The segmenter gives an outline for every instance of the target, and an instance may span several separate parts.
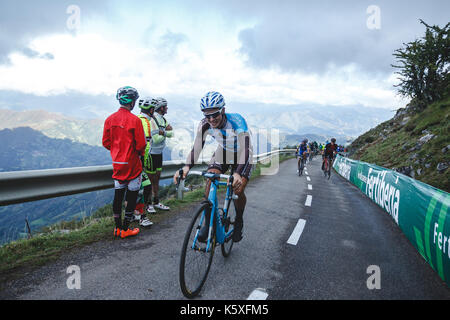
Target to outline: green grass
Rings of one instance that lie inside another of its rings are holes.
[[[23,239],[15,241],[0,247],[0,283],[23,274],[23,269],[34,268],[55,260],[63,253],[69,250],[82,247],[98,241],[113,239],[112,232],[114,226],[114,222],[112,216],[112,205],[110,204],[99,209],[94,213],[91,216],[71,221],[64,221],[42,229],[40,234],[34,236],[30,239]],[[152,215],[151,220],[156,224],[169,217],[179,213],[186,207],[202,200],[204,196],[204,192],[203,183],[202,187],[185,193],[182,200],[178,200],[174,195],[170,195],[162,201],[171,208],[170,213]],[[261,168],[270,166],[270,164],[265,165],[257,164],[252,174],[252,181],[261,175]],[[280,162],[293,157],[291,156],[282,155],[279,159]],[[225,192],[226,188],[220,188],[219,193]],[[68,234],[63,232],[68,230]]]
[[[355,151],[351,157],[360,160],[388,168],[397,168],[405,166],[412,166],[415,172],[415,179],[419,180],[423,182],[445,191],[450,192],[450,171],[448,168],[444,173],[439,173],[436,168],[439,163],[450,163],[450,150],[443,154],[442,149],[450,144],[450,98],[446,98],[442,100],[429,105],[426,109],[419,113],[409,113],[410,120],[402,126],[401,119],[398,122],[392,119],[383,123],[367,132],[356,139],[349,148]],[[435,137],[421,146],[419,150],[412,150],[417,144],[419,139],[428,133],[435,135]],[[420,175],[416,174],[419,168],[421,171]],[[384,140],[381,134],[382,132],[386,137]],[[417,158],[412,158],[415,154]]]

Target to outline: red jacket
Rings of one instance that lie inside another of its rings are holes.
[[[128,181],[137,177],[142,171],[142,166],[139,155],[144,155],[146,144],[146,140],[141,120],[127,109],[121,107],[118,111],[114,113],[105,120],[102,143],[105,148],[109,150],[112,158],[113,168],[113,179],[124,181]]]

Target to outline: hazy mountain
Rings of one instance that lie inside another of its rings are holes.
[[[7,128],[28,127],[41,132],[50,138],[66,139],[91,145],[97,145],[101,146],[102,133],[104,120],[100,119],[94,119],[90,120],[80,119],[65,116],[60,114],[39,110],[15,111],[2,109],[0,112],[0,130]]]
[[[244,116],[255,137],[271,135],[274,129],[278,129],[280,145],[282,146],[290,143],[299,136],[306,136],[314,140],[324,141],[333,136],[338,139],[338,143],[342,144],[392,117],[392,111],[387,109],[367,108],[359,106],[339,107],[309,106],[277,106],[263,105],[256,107],[250,104],[234,103],[225,110],[231,113],[238,112]],[[27,126],[39,131],[52,138],[64,138],[97,146],[101,146],[101,141],[104,119],[80,119],[43,111],[22,111],[0,110],[0,129]],[[194,112],[178,106],[170,107],[166,117],[175,129],[175,136],[167,141],[168,148],[165,152],[165,160],[184,158],[191,148],[194,137],[194,133],[201,118],[200,110]],[[209,145],[205,156],[213,151],[214,145]],[[138,114],[139,110],[133,110],[133,114]],[[254,138],[254,144],[257,144],[258,139]],[[266,146],[258,149],[265,150]],[[266,141],[265,138],[258,141]]]
[[[0,140],[2,147],[2,151],[0,154],[0,171],[14,171],[44,169],[86,166],[111,164],[110,154],[105,148],[72,141],[68,139],[57,139],[51,138],[36,130],[26,127],[0,130]]]
[[[22,127],[13,129],[5,129],[0,131],[0,141],[3,149],[0,155],[0,171],[13,171],[86,166],[110,164],[110,156],[108,151],[102,147],[94,146],[72,141],[68,139],[54,139],[46,136],[40,132],[27,127]],[[89,215],[97,209],[112,202],[113,190],[105,190],[75,195],[0,207],[0,244],[16,239],[24,232],[25,218],[28,218],[32,231],[36,231],[41,227],[64,220],[71,220]]]

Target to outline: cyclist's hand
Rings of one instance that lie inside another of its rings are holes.
[[[170,124],[166,127],[166,131],[169,131],[173,130],[172,126]]]
[[[185,179],[189,171],[190,170],[188,166],[184,166],[183,169],[183,175],[182,179]],[[177,179],[179,178],[179,171],[176,171],[175,176],[174,174],[173,180],[174,184],[177,184],[178,183]]]
[[[233,179],[234,177],[232,188],[233,186],[233,191],[235,194],[239,194],[242,192],[243,184],[242,178],[238,173],[234,173],[233,175]]]

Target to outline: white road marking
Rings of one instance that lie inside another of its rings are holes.
[[[308,175],[308,173],[309,172],[305,171],[305,174]]]
[[[312,195],[307,195],[306,202],[305,201],[305,206],[311,206],[312,200]]]
[[[266,300],[268,296],[268,293],[264,290],[266,289],[258,288],[254,290],[247,299],[248,300]]]
[[[308,184],[308,190],[312,190],[312,185],[310,184]]]
[[[310,177],[306,177],[307,179],[307,181],[311,181]]]
[[[302,219],[299,219],[295,228],[288,240],[287,243],[293,245],[297,245],[297,244],[306,224],[306,220]]]

